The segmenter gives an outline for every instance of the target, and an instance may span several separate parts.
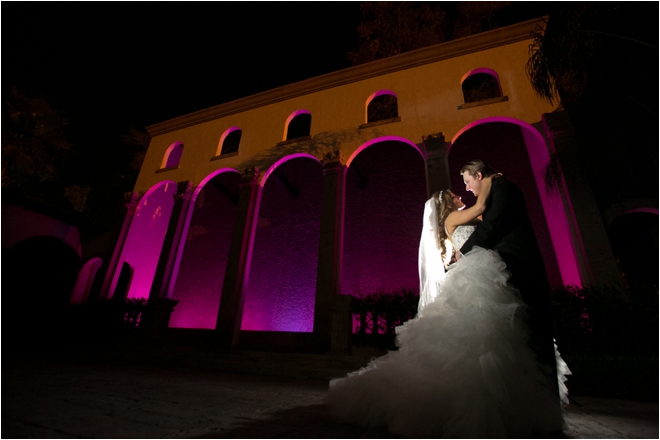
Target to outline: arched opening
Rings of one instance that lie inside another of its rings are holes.
[[[103,259],[96,257],[89,260],[85,263],[80,271],[72,294],[70,298],[70,304],[80,304],[86,302],[96,278],[98,271],[103,264]]]
[[[542,176],[543,169],[549,158],[547,146],[536,130],[523,122],[507,118],[491,118],[475,122],[467,126],[454,137],[448,159],[452,191],[462,196],[467,205],[473,204],[475,199],[472,193],[466,192],[460,169],[467,162],[474,159],[480,159],[487,163],[496,171],[501,172],[521,189],[525,197],[527,208],[545,264],[550,283],[554,286],[574,284],[582,286],[582,281],[578,264],[576,245],[572,238],[568,221],[567,209],[559,194],[547,192]]]
[[[165,237],[170,218],[174,204],[174,196],[177,190],[177,186],[172,180],[156,184],[139,200],[121,256],[118,262],[118,268],[126,261],[134,270],[133,278],[127,293],[127,298],[148,298]],[[116,272],[110,290],[112,296],[119,277],[119,272]]]
[[[306,110],[299,110],[290,115],[287,120],[285,132],[285,140],[289,140],[309,136],[311,132],[311,123],[312,115]]]
[[[246,292],[241,330],[308,332],[313,330],[320,227],[321,203],[323,181],[321,163],[311,155],[302,154],[285,158],[272,166],[264,175],[262,181],[263,188]]]
[[[171,316],[169,327],[211,329],[215,328],[229,251],[238,205],[240,174],[233,169],[222,169],[209,176],[199,185],[194,194],[185,236],[185,242],[181,257],[171,298],[179,301]]]
[[[370,123],[397,118],[398,116],[398,103],[396,94],[388,90],[379,90],[373,94],[367,99],[366,112],[366,123]]]
[[[176,142],[171,145],[167,149],[162,162],[161,169],[179,166],[180,161],[183,151],[183,143],[179,142]]]
[[[341,292],[348,295],[368,296],[384,292],[400,292],[419,289],[418,266],[418,249],[423,220],[424,205],[427,198],[425,162],[417,146],[402,138],[385,137],[371,141],[359,148],[347,162],[344,234]],[[370,332],[385,332],[384,327]]]
[[[498,75],[494,70],[486,68],[479,68],[471,71],[465,74],[461,82],[462,89],[465,103],[471,103],[493,98],[501,97],[502,93]]]
[[[224,132],[220,139],[218,150],[216,154],[217,156],[230,154],[238,152],[239,147],[242,135],[242,130],[238,127],[231,127]]]
[[[658,256],[659,248],[658,210],[635,209],[616,217],[608,229],[608,233],[613,252],[625,282],[632,290],[658,292],[659,266]]]

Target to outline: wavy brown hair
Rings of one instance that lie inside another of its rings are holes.
[[[449,238],[445,227],[446,219],[451,212],[454,211],[453,200],[454,194],[449,190],[442,190],[444,191],[439,191],[433,194],[433,198],[436,204],[438,214],[437,218],[438,224],[437,223],[436,244],[441,253],[441,257],[443,261],[445,260],[446,248],[446,240]]]

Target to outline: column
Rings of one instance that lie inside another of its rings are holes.
[[[124,206],[126,213],[122,227],[119,233],[113,253],[108,263],[103,283],[99,295],[99,299],[105,299],[109,296],[113,278],[117,270],[118,262],[122,253],[139,201],[143,194],[135,192],[128,192],[124,194]]]
[[[613,283],[617,285],[621,283],[619,273],[602,217],[596,202],[590,182],[586,179],[586,173],[563,173],[563,187],[560,191],[571,229],[572,238],[576,244],[575,248],[577,252],[582,281],[585,286],[601,286]],[[567,111],[556,111],[542,116],[542,124],[554,150],[574,151],[577,147],[572,124]]]
[[[259,184],[260,172],[258,168],[248,168],[243,173],[240,188],[238,207],[223,284],[216,328],[218,342],[221,347],[234,349],[238,346],[244,302],[244,295],[249,273],[249,269],[261,195],[261,188]]]
[[[340,318],[333,318],[333,302],[341,301],[340,295],[342,262],[345,194],[345,173],[346,169],[341,151],[337,150],[325,154],[322,160],[323,168],[323,190],[316,291],[314,313],[314,336],[318,351],[330,350],[333,340],[343,340],[338,334],[333,337],[333,321],[342,322]],[[335,307],[335,311],[343,313],[341,307]]]
[[[174,270],[180,258],[180,254],[185,243],[184,230],[190,208],[194,186],[191,181],[185,181],[177,183],[177,191],[174,196],[174,203],[160,255],[149,297],[150,301],[160,298],[168,298],[173,288],[172,282],[176,277]]]
[[[426,151],[427,195],[429,199],[434,192],[450,188],[450,181],[448,161],[447,156],[449,143],[445,142],[444,133],[440,132],[439,133],[431,134],[423,138],[423,145]]]

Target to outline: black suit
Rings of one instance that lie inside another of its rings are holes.
[[[460,250],[462,254],[466,254],[475,246],[498,251],[512,275],[509,282],[519,289],[523,300],[528,306],[529,319],[528,324],[536,336],[534,340],[530,341],[530,345],[537,353],[542,364],[547,366],[549,378],[553,378],[552,384],[557,388],[556,364],[552,334],[549,287],[544,264],[526,208],[523,194],[517,186],[502,176],[493,180],[491,192],[482,221]]]

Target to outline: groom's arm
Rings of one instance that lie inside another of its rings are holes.
[[[488,249],[493,249],[508,232],[511,226],[511,214],[515,209],[513,205],[516,198],[514,193],[515,189],[511,183],[504,178],[500,178],[493,182],[490,207],[484,217],[483,221],[479,223],[476,229],[459,251],[464,255],[468,252],[475,246],[479,246]]]

